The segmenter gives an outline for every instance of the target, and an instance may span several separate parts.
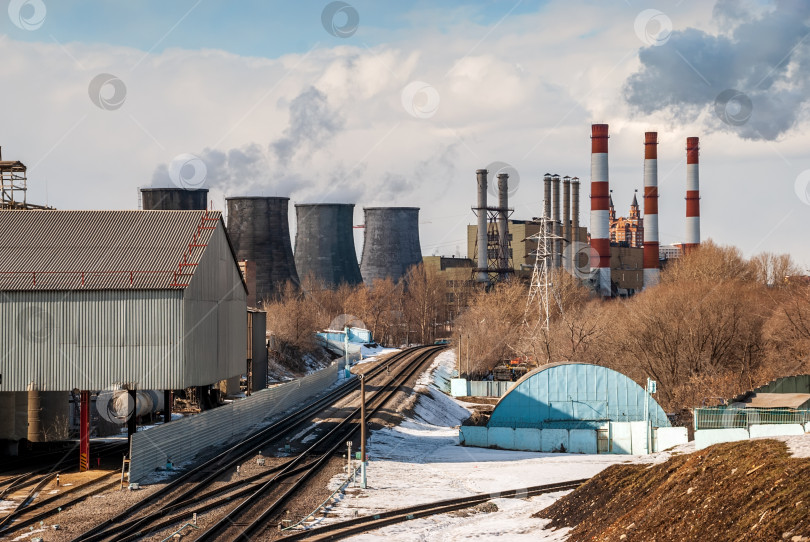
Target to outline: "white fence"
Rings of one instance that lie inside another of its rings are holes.
[[[324,391],[338,379],[339,364],[335,363],[328,367],[300,379],[255,392],[251,396],[197,415],[175,421],[137,433],[132,437],[130,451],[130,482],[138,482],[157,469],[164,467],[169,460],[176,465],[193,459],[200,451],[223,445],[236,437],[245,436],[258,424],[267,418],[285,411]]]

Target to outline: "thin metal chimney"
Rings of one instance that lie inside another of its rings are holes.
[[[570,258],[571,264],[571,271],[576,274],[579,268],[579,245],[580,241],[579,234],[579,218],[580,182],[578,176],[571,179],[572,204],[571,217],[571,226],[572,232],[571,241],[571,254]]]
[[[565,255],[563,259],[563,268],[570,272],[572,268],[570,256],[571,252],[569,249],[571,245],[571,224],[570,219],[571,211],[570,206],[571,196],[570,185],[571,179],[568,175],[563,178],[563,205],[562,220],[563,254]]]
[[[644,266],[643,283],[644,288],[657,285],[659,281],[659,238],[658,215],[658,199],[657,132],[645,132],[644,153],[644,215],[643,262]]]
[[[476,173],[478,188],[478,206],[476,210],[478,215],[477,240],[478,274],[478,282],[486,283],[489,282],[489,276],[486,270],[488,266],[487,253],[487,197],[487,177],[488,171],[485,169],[478,169]]]
[[[542,219],[544,222],[544,226],[547,232],[552,233],[553,231],[551,219],[551,208],[552,204],[551,199],[551,190],[552,178],[551,174],[547,173],[544,176],[544,210]],[[551,253],[552,247],[550,242],[546,242],[544,247],[546,255],[545,262],[546,269],[551,269],[552,261]]]
[[[699,137],[688,137],[686,146],[687,154],[687,181],[686,204],[686,235],[683,248],[685,252],[691,249],[698,247],[700,243],[700,207],[699,203],[700,199],[699,192]]]
[[[605,124],[592,124],[591,187],[591,241],[592,267],[597,268],[597,291],[603,296],[608,297],[612,296],[610,261],[609,212],[609,184],[608,151],[609,125]]]
[[[562,258],[562,241],[558,238],[561,236],[560,201],[560,176],[555,173],[552,177],[552,208],[553,234],[557,237],[553,242],[553,267],[558,270],[561,266]]]
[[[504,270],[510,268],[509,261],[508,219],[508,174],[504,173],[500,173],[497,177],[498,181],[499,208],[498,215],[499,249],[499,269]]]

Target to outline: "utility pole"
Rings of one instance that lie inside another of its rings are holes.
[[[360,375],[361,391],[361,489],[367,489],[367,481],[366,472],[367,468],[366,445],[366,412],[365,389],[365,380],[364,375]]]

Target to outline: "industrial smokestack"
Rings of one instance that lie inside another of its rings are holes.
[[[609,136],[609,126],[605,124],[592,124],[591,187],[591,241],[592,267],[597,268],[597,290],[603,296],[609,297],[612,293],[611,284],[610,261],[609,214],[608,140]]]
[[[580,189],[580,182],[578,177],[573,177],[571,180],[572,204],[571,217],[571,227],[572,233],[571,240],[570,261],[572,273],[577,273],[579,265],[578,256],[579,258],[579,211]]]
[[[555,173],[552,177],[552,218],[553,226],[552,233],[556,238],[552,241],[553,251],[553,268],[558,270],[561,266],[562,258],[561,248],[563,244],[559,238],[561,235],[561,226],[560,209],[561,205],[560,198],[560,176]]]
[[[488,240],[487,235],[487,179],[488,171],[485,169],[478,169],[476,173],[478,189],[478,198],[477,217],[478,221],[477,236],[478,278],[478,282],[486,283],[489,282],[489,276],[486,270],[488,268],[487,249]]]
[[[699,203],[700,199],[699,192],[699,137],[688,137],[686,146],[687,154],[687,181],[686,204],[686,235],[683,247],[685,252],[700,245],[700,207]]]
[[[364,211],[365,215],[364,242],[361,265],[361,274],[366,284],[371,285],[374,280],[389,278],[397,282],[408,272],[409,268],[422,262],[422,257],[419,236],[418,219],[419,207],[365,207]]]
[[[294,261],[289,229],[288,214],[288,197],[234,197],[226,198],[228,213],[228,232],[238,260],[256,261],[256,299],[258,304],[263,304],[263,299],[276,297],[282,290],[285,282],[290,281],[298,285],[299,280]]]
[[[499,269],[504,270],[509,268],[509,252],[508,229],[508,174],[504,173],[500,173],[497,177],[498,181],[499,208],[498,215],[499,249]]]
[[[569,249],[571,245],[571,224],[570,219],[571,211],[570,207],[571,193],[570,187],[571,179],[568,175],[563,178],[563,202],[562,221],[563,253],[565,256],[563,259],[563,267],[570,272],[572,268],[570,256],[571,252]]]
[[[294,257],[297,271],[302,280],[309,276],[327,287],[333,289],[344,283],[352,285],[360,284],[362,279],[355,249],[353,230],[353,220],[354,204],[296,204],[297,227]]]
[[[141,188],[141,208],[144,210],[206,210],[208,201],[208,189],[154,188]]]
[[[551,174],[547,173],[544,176],[544,210],[542,220],[547,233],[553,233],[553,226],[551,220],[551,208],[552,204],[551,199],[551,190],[552,178]],[[544,247],[546,255],[545,262],[546,269],[550,269],[552,265],[552,258],[551,253],[552,247],[550,242],[545,242]]]
[[[643,275],[643,288],[657,285],[659,281],[659,238],[658,215],[658,203],[657,132],[646,132],[644,146],[644,206],[643,263],[644,268]]]

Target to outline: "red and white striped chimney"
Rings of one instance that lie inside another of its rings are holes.
[[[658,215],[658,201],[657,132],[646,132],[644,144],[644,208],[643,263],[643,288],[657,285],[659,281],[659,238]]]
[[[609,126],[605,124],[592,124],[591,187],[591,217],[590,221],[591,235],[591,266],[597,270],[597,291],[603,296],[611,296],[610,246],[609,229],[609,188],[608,165],[608,138]]]
[[[699,137],[688,137],[686,146],[687,154],[687,181],[686,204],[686,236],[683,245],[684,252],[697,247],[700,243],[700,217],[699,174]]]

